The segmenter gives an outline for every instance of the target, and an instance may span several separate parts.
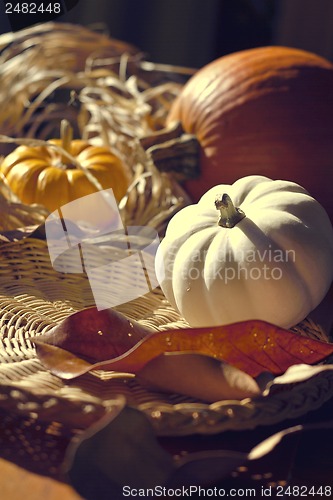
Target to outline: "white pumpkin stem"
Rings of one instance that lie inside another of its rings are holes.
[[[69,120],[64,119],[61,121],[60,130],[60,136],[62,143],[61,145],[64,150],[70,154],[71,152],[71,143],[73,139],[73,129],[68,121]]]
[[[220,215],[218,223],[221,227],[228,228],[232,228],[246,216],[244,212],[240,208],[235,207],[229,195],[225,193],[225,194],[217,196],[215,200],[215,205],[216,209],[220,211]]]

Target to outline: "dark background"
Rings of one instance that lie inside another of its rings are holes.
[[[147,53],[147,58],[153,61],[195,67],[199,67],[219,56],[238,50],[267,44],[295,46],[315,52],[333,60],[333,0],[67,0],[78,4],[56,21],[76,23],[92,27],[97,24],[111,36],[134,44]],[[8,32],[12,27],[3,13],[0,17],[0,33]],[[2,9],[6,0],[2,0]]]

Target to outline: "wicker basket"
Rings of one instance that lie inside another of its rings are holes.
[[[2,456],[37,472],[57,477],[66,447],[71,437],[89,426],[120,403],[118,396],[125,397],[127,404],[137,407],[147,415],[158,435],[184,435],[196,433],[210,434],[232,429],[249,429],[261,425],[271,424],[301,415],[320,406],[333,395],[333,372],[329,371],[296,386],[291,390],[253,400],[233,401],[220,401],[209,405],[180,395],[150,392],[134,379],[111,378],[89,374],[68,383],[49,373],[38,361],[31,338],[47,331],[73,312],[95,305],[87,277],[82,274],[64,274],[56,272],[51,266],[46,241],[28,237],[18,241],[3,243],[0,247],[0,362],[0,409],[1,417],[0,447]],[[158,288],[145,296],[118,307],[119,311],[153,329],[163,329],[171,327],[186,327],[186,323],[166,301]],[[306,324],[297,327],[304,331],[316,330],[314,325]]]
[[[138,408],[147,415],[158,435],[185,435],[197,433],[211,434],[230,429],[249,429],[261,425],[267,425],[300,415],[323,404],[333,393],[333,372],[327,371],[287,391],[253,400],[233,401],[220,401],[209,405],[180,395],[150,392],[134,379],[110,378],[89,374],[70,382],[63,381],[46,370],[36,356],[32,338],[46,332],[73,312],[95,305],[87,276],[82,274],[63,274],[55,271],[51,264],[46,242],[26,227],[0,239],[0,448],[1,456],[38,473],[58,478],[65,451],[72,437],[88,427],[119,404],[119,396],[125,397],[127,403]],[[185,193],[168,175],[158,173],[134,138],[134,130],[126,128],[119,144],[114,144],[122,154],[131,158],[134,174],[133,184],[119,207],[125,224],[150,225],[162,233],[170,216],[188,202]],[[118,307],[119,311],[156,330],[172,327],[187,327],[186,323],[167,302],[160,290],[156,290],[142,297]],[[10,229],[37,223],[45,218],[45,213],[37,208],[31,209],[6,198],[6,211],[10,212],[12,224],[3,227]],[[31,135],[35,134],[37,122],[29,112],[13,123],[9,121],[11,105],[15,108],[17,96],[12,95],[3,125],[9,126],[13,135],[20,135],[24,130]],[[48,102],[42,113],[40,99],[34,109],[45,137],[47,131],[41,125],[57,119],[65,112],[64,106]],[[0,43],[3,61],[16,56],[29,39],[27,34],[18,34]],[[34,36],[30,46],[34,50],[40,46],[49,52],[58,48],[48,30],[36,27],[29,34]],[[296,328],[300,333],[316,336],[320,333],[314,324],[306,322]],[[81,73],[76,81],[78,90],[85,81]],[[80,47],[77,28],[73,34],[76,47]],[[11,80],[17,75],[2,73],[0,80],[7,77]],[[104,139],[107,143],[114,135],[112,130]],[[16,65],[2,66],[9,70]],[[61,69],[70,78],[66,67]],[[88,121],[86,131],[92,124]],[[80,58],[85,57],[80,50]]]

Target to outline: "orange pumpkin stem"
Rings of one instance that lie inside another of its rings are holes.
[[[193,179],[198,177],[200,173],[199,158],[199,143],[195,135],[184,133],[179,121],[163,129],[145,136],[140,139],[140,144],[149,155],[157,169],[162,172],[171,172],[180,182],[188,178]]]

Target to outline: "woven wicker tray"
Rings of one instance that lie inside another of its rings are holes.
[[[31,338],[47,331],[70,314],[83,308],[95,305],[87,277],[83,275],[58,273],[51,266],[46,241],[31,238],[0,244],[0,411],[2,415],[0,427],[0,447],[2,456],[19,463],[40,473],[57,476],[67,442],[77,432],[84,429],[118,404],[118,395],[126,398],[127,404],[137,407],[147,415],[158,435],[185,435],[197,433],[210,434],[232,429],[250,429],[260,425],[268,425],[301,415],[320,406],[333,395],[333,371],[327,371],[303,383],[297,384],[289,390],[265,397],[240,401],[220,401],[210,405],[174,394],[170,395],[148,391],[132,379],[111,378],[89,374],[71,382],[65,382],[45,370],[37,358]],[[159,289],[130,303],[119,306],[118,310],[152,328],[187,327],[185,323],[166,301]],[[304,324],[301,328],[306,329],[314,326]]]

